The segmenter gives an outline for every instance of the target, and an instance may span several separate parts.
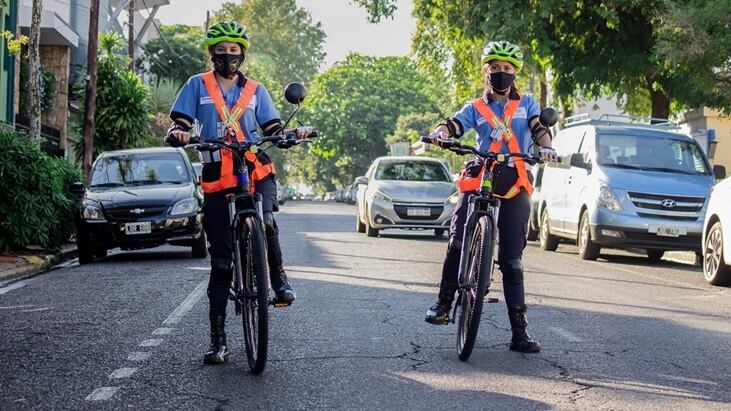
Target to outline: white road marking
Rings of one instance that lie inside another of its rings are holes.
[[[109,375],[108,378],[112,379],[116,379],[127,378],[133,375],[138,369],[139,368],[131,367],[124,367],[116,370]]]
[[[578,336],[562,328],[556,327],[548,327],[552,332],[562,337],[566,340],[570,342],[577,342],[575,343],[583,342],[584,340]]]
[[[142,341],[139,345],[139,346],[144,347],[151,347],[160,345],[163,341],[163,339],[149,339]]]
[[[150,352],[132,352],[127,358],[128,361],[142,362],[146,361],[151,357],[152,353]]]
[[[0,287],[0,295],[2,295],[14,290],[24,287],[37,280],[29,279],[31,280],[24,280],[18,281],[6,286],[2,287]]]
[[[163,327],[155,329],[152,333],[154,335],[167,335],[171,333],[172,329],[172,328]]]
[[[36,312],[49,310],[53,307],[40,307],[42,308],[29,309],[25,310],[21,310],[21,312]]]
[[[202,297],[205,292],[208,281],[208,279],[202,281],[188,296],[162,323],[166,325],[170,325],[178,323],[192,308],[195,303]]]
[[[210,271],[211,268],[209,267],[185,267],[190,270],[201,271]]]
[[[119,387],[99,387],[101,388],[96,388],[93,392],[86,397],[86,401],[105,401],[111,398],[119,389]]]
[[[7,310],[25,308],[29,308],[34,306],[32,305],[14,305],[16,306],[12,306],[0,307],[0,310]]]

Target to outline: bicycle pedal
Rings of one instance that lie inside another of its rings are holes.
[[[495,297],[487,297],[486,300],[489,303],[498,303],[499,301],[499,299]]]
[[[292,302],[282,302],[275,300],[273,300],[269,303],[272,305],[276,308],[283,308],[291,306]]]

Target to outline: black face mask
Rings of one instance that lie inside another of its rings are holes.
[[[243,64],[245,57],[244,53],[238,54],[214,53],[212,59],[216,72],[220,75],[227,78],[238,71]]]
[[[513,83],[515,78],[515,74],[510,74],[502,71],[500,72],[496,72],[490,73],[489,81],[490,85],[495,91],[499,92],[503,91],[507,91]]]

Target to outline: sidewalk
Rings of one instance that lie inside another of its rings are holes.
[[[0,255],[0,282],[28,277],[47,271],[57,264],[76,258],[77,252],[75,244],[65,244],[60,247],[59,251],[52,253],[48,253],[41,250],[34,254],[32,250],[16,255]]]

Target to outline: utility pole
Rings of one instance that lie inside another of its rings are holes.
[[[84,152],[82,166],[84,174],[87,178],[90,174],[93,157],[93,149],[96,103],[97,79],[98,32],[99,12],[99,0],[90,0],[90,13],[88,43],[88,53],[86,93],[84,128]]]
[[[205,31],[206,32],[207,32],[209,28],[210,14],[210,10],[207,10],[206,13]]]
[[[40,39],[41,27],[42,0],[33,0],[31,22],[29,34],[28,57],[28,70],[29,106],[28,111],[29,123],[29,135],[31,140],[40,144],[42,140],[41,135],[41,112],[40,93],[41,89],[40,56]]]
[[[134,20],[135,0],[129,0],[128,17],[128,47],[129,65],[129,69],[134,71],[134,54],[135,50],[134,31]]]

